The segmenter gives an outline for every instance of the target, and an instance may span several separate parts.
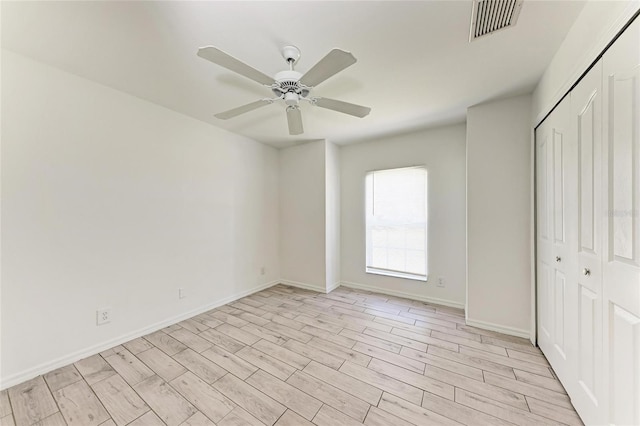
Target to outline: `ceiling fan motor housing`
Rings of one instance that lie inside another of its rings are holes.
[[[273,93],[280,98],[284,95],[285,102],[289,105],[293,105],[287,101],[294,98],[288,94],[296,94],[296,100],[295,104],[297,104],[298,96],[305,97],[309,94],[309,89],[303,86],[299,82],[300,77],[301,79],[302,74],[296,71],[290,70],[282,71],[276,74],[274,86],[272,88]]]

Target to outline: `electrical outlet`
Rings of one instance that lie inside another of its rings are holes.
[[[437,287],[445,287],[445,279],[443,277],[440,277],[438,278]]]
[[[266,267],[262,266],[260,270],[260,273],[263,277],[266,273]]]
[[[179,287],[178,292],[179,299],[182,299],[186,297],[186,293],[184,288],[180,288]]]
[[[96,312],[97,317],[96,321],[97,325],[103,325],[111,322],[111,308],[102,308],[104,309],[100,309]]]

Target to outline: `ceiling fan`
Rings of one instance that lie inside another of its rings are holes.
[[[338,49],[333,49],[323,58],[304,74],[294,70],[294,66],[300,57],[300,50],[294,46],[285,46],[282,50],[282,55],[289,65],[289,69],[277,73],[273,78],[244,63],[221,50],[212,46],[200,47],[197,54],[201,57],[270,88],[276,97],[261,99],[253,102],[215,115],[219,119],[226,120],[281,100],[286,104],[286,113],[290,135],[298,135],[303,133],[303,127],[301,113],[299,106],[300,101],[306,101],[313,105],[362,118],[370,113],[371,108],[328,98],[309,96],[312,89],[327,79],[355,63],[356,59],[351,53]]]

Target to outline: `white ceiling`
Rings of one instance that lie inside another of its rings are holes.
[[[421,1],[241,2],[87,2],[2,2],[2,46],[35,59],[231,131],[277,147],[288,146],[298,141],[325,139],[342,144],[464,120],[467,107],[488,100],[532,91],[584,4],[580,1],[525,1],[516,26],[470,43],[468,39],[472,1],[443,1]],[[313,94],[372,107],[372,114],[362,119],[303,104],[302,109],[305,134],[296,137],[288,135],[284,106],[275,104],[226,121],[215,119],[212,114],[270,96],[269,89],[196,56],[198,46],[214,45],[269,75],[287,68],[279,49],[286,44],[295,44],[303,52],[296,69],[304,73],[335,46],[352,52],[359,62],[319,85]]]

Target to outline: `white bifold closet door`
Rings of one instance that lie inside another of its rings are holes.
[[[640,425],[640,19],[639,17],[605,53],[603,65],[603,108],[605,112],[603,122],[603,172],[604,176],[603,195],[604,204],[603,245],[603,261],[602,266],[606,348],[607,386],[610,404],[607,423],[619,425]]]
[[[640,17],[630,26],[536,130],[537,276],[538,342],[570,396],[576,409],[586,424],[640,425]]]
[[[537,242],[538,310],[538,343],[563,383],[572,382],[572,357],[571,351],[575,346],[572,341],[575,337],[575,333],[571,333],[575,319],[572,313],[576,303],[570,299],[575,292],[577,261],[575,254],[577,247],[577,229],[574,225],[577,212],[576,174],[577,160],[575,138],[571,136],[570,101],[567,96],[536,131],[538,236]]]
[[[577,216],[572,222],[577,228],[577,281],[574,295],[577,305],[575,312],[575,336],[576,354],[573,364],[575,377],[573,384],[567,387],[573,388],[571,395],[573,404],[584,419],[588,419],[595,424],[606,424],[602,405],[606,402],[603,398],[604,362],[603,358],[602,285],[602,160],[602,63],[600,60],[570,93],[571,107],[571,126],[577,145],[577,193],[578,203]]]

